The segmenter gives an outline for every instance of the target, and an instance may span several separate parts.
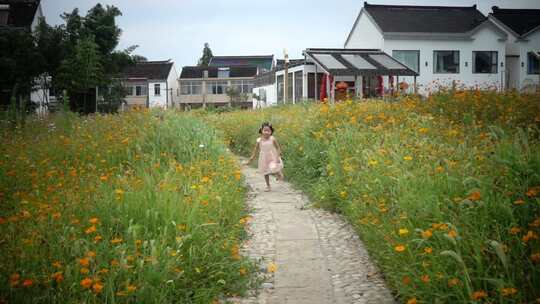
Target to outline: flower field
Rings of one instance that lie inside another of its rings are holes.
[[[261,123],[270,120],[276,130],[275,135],[282,145],[286,177],[308,193],[316,204],[343,214],[356,229],[384,274],[388,283],[401,303],[540,303],[540,116],[540,96],[476,91],[442,91],[424,100],[413,96],[403,97],[396,103],[373,101],[358,103],[350,101],[334,105],[303,105],[287,106],[258,111],[207,115],[203,117],[224,134],[225,142],[239,154],[249,155]]]
[[[173,113],[158,114],[146,111],[138,111],[127,114],[80,118],[67,114],[59,115],[46,122],[29,121],[24,129],[2,128],[0,151],[0,303],[210,303],[223,296],[240,293],[248,288],[253,265],[239,255],[239,246],[245,235],[244,225],[249,220],[244,209],[245,192],[237,164],[215,133],[198,119]]]

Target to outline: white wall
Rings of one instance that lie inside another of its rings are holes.
[[[526,37],[528,41],[519,42],[520,46],[520,88],[524,89],[523,88],[527,86],[535,85],[539,84],[539,79],[540,75],[536,74],[527,74],[528,58],[528,53],[532,51],[540,52],[540,30]],[[523,62],[523,67],[521,67],[521,62]]]
[[[382,49],[383,45],[383,38],[382,34],[378,28],[371,20],[372,20],[367,14],[363,8],[356,22],[348,41],[346,41],[344,48],[367,48]]]
[[[166,102],[167,98],[166,83],[165,81],[149,81],[148,84],[149,84],[148,88],[149,106],[150,108],[155,107],[159,107],[166,108],[167,104]],[[156,83],[160,85],[160,95],[155,95],[155,87]]]
[[[266,102],[262,100],[260,101],[255,100],[257,99],[253,99],[253,108],[257,108],[260,107],[264,108],[265,107],[277,105],[277,86],[275,82],[274,84],[253,88],[253,93],[260,97],[261,95],[261,90],[265,90],[266,92]]]
[[[174,63],[168,76],[167,83],[169,91],[167,92],[168,96],[168,107],[172,107],[173,105],[178,106],[179,100],[179,92],[178,88],[179,88],[178,74],[175,67]]]
[[[475,33],[472,41],[462,40],[463,41],[437,40],[385,40],[383,50],[391,56],[393,50],[420,50],[419,75],[417,78],[420,93],[427,93],[431,90],[435,90],[440,85],[450,87],[454,81],[459,85],[463,85],[467,87],[477,87],[485,88],[494,86],[498,88],[504,87],[504,79],[505,63],[502,68],[500,64],[505,62],[505,42],[499,41],[500,37],[491,28],[485,27]],[[446,74],[434,73],[434,63],[433,52],[437,50],[459,50],[460,54],[460,72],[455,74]],[[479,74],[473,73],[472,51],[498,51],[498,66],[496,74]],[[411,85],[414,83],[414,78],[401,76],[400,81],[405,81]]]

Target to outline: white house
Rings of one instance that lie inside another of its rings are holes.
[[[507,88],[514,89],[525,89],[533,87],[539,83],[540,72],[540,60],[533,52],[540,53],[540,9],[504,9],[494,6],[491,13],[489,15],[489,19],[499,26],[508,36],[506,43],[506,70]]]
[[[502,90],[505,86],[505,63],[507,34],[489,18],[478,11],[476,5],[469,7],[374,5],[365,2],[343,46],[348,49],[379,49],[392,56],[418,73],[418,86],[421,93],[426,93],[440,86],[463,85],[469,87],[494,87]],[[414,80],[410,77],[405,77],[399,80],[412,84]],[[388,79],[384,79],[384,86],[389,87]]]
[[[153,107],[170,108],[175,107],[178,103],[178,75],[173,62],[168,60],[164,61],[157,61],[137,62],[135,65],[127,67],[123,72],[123,76],[122,80],[123,84],[127,90],[126,103],[128,108],[139,107],[149,108]]]
[[[386,91],[382,86],[382,78],[389,75],[389,79],[395,79],[395,85],[399,81],[399,77],[411,76],[414,84],[417,75],[415,71],[380,50],[374,49],[344,49],[310,48],[303,51],[305,59],[291,61],[287,67],[278,61],[277,67],[270,72],[259,75],[255,78],[255,84],[253,92],[260,97],[254,100],[252,105],[256,108],[285,103],[296,103],[306,100],[321,100],[327,98],[331,101],[345,100],[349,97],[355,96],[359,98],[366,97],[383,96],[386,92],[397,90],[397,85],[391,86]]]

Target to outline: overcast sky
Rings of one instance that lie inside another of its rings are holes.
[[[209,43],[214,55],[264,55],[273,54],[282,59],[284,47],[288,50],[291,58],[301,58],[302,50],[312,47],[334,47],[341,48],[363,4],[362,0],[171,0],[42,0],[42,5],[46,19],[49,24],[62,24],[60,14],[78,7],[82,16],[93,6],[99,2],[105,5],[115,5],[124,14],[116,20],[123,31],[120,41],[119,49],[134,45],[139,45],[135,53],[145,56],[150,60],[160,60],[171,59],[175,61],[176,69],[180,70],[182,66],[195,65],[202,54],[202,49],[205,42]],[[481,13],[488,14],[493,4],[503,8],[540,8],[540,0],[369,0],[371,4],[440,5],[467,6],[477,4]]]

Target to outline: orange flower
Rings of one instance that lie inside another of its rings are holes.
[[[412,298],[408,300],[407,303],[408,304],[416,304],[418,303],[416,298]]]
[[[426,239],[430,238],[430,236],[431,238],[433,234],[431,229],[427,229],[429,230],[422,231],[422,233],[421,233],[423,238]]]
[[[402,244],[398,245],[394,247],[395,251],[400,252],[404,252],[406,250],[406,246],[404,245],[400,245]]]
[[[102,237],[99,235],[98,235],[94,237],[94,240],[96,243],[102,240]]]
[[[122,242],[123,240],[120,238],[113,238],[115,239],[111,240],[111,244],[118,244]]]
[[[56,272],[51,276],[54,281],[58,283],[62,282],[64,279],[63,273],[61,272]]]
[[[521,230],[521,228],[517,227],[512,227],[510,230],[510,234],[514,235],[518,234]]]
[[[31,287],[33,285],[33,281],[30,279],[26,279],[24,280],[22,285],[25,287]]]
[[[453,278],[448,281],[448,286],[451,287],[459,285],[461,283],[459,279],[455,278]]]
[[[83,258],[79,259],[79,263],[81,266],[88,267],[90,262],[88,258],[84,257],[86,258]]]
[[[93,225],[91,226],[85,230],[85,234],[90,234],[96,232],[96,227],[97,226]]]
[[[512,287],[508,288],[505,288],[501,289],[501,295],[507,297],[511,296],[517,293],[517,289]]]
[[[93,251],[88,251],[86,254],[86,256],[92,258],[96,256],[96,253]]]
[[[84,267],[80,269],[80,273],[83,274],[87,274],[91,271],[87,268]]]
[[[527,243],[530,239],[537,239],[538,237],[535,233],[534,231],[529,230],[526,235],[522,237],[523,242]]]
[[[421,279],[424,283],[429,283],[430,279],[430,276],[426,274],[427,275],[423,275],[422,274]]]
[[[540,262],[540,252],[536,252],[538,253],[534,253],[530,255],[531,262],[532,260],[535,264],[536,263]]]
[[[130,294],[131,293],[137,290],[137,286],[133,285],[129,285],[127,286],[127,290]]]
[[[58,261],[56,261],[52,263],[52,266],[56,268],[62,268],[62,264]]]
[[[540,191],[540,186],[536,186],[538,187],[533,187],[529,189],[526,193],[527,196],[531,198],[534,197],[538,196],[537,195]]]
[[[402,279],[403,284],[405,285],[409,285],[411,282],[411,280],[409,276],[403,276]]]
[[[479,290],[474,292],[473,293],[471,296],[472,299],[475,300],[480,300],[487,297],[487,293],[483,290]]]
[[[93,282],[93,280],[87,277],[88,278],[86,278],[82,280],[81,280],[80,284],[82,287],[87,289],[91,287]]]
[[[519,199],[513,202],[515,203],[512,204],[517,205],[521,205],[525,204],[525,201],[521,199]]]
[[[424,253],[427,254],[431,254],[433,250],[431,247],[427,247],[425,248],[424,249]]]
[[[91,218],[89,219],[89,223],[95,225],[99,223],[99,219],[96,217]]]
[[[468,197],[467,195],[467,199],[468,199],[472,201],[477,201],[481,199],[481,193],[479,191],[476,191],[472,192]]]
[[[448,232],[448,236],[452,238],[458,237],[456,236],[458,235],[457,232],[455,230],[451,230]]]
[[[103,289],[103,285],[98,281],[99,282],[95,282],[92,287],[93,290],[96,294],[101,293],[102,289]]]

